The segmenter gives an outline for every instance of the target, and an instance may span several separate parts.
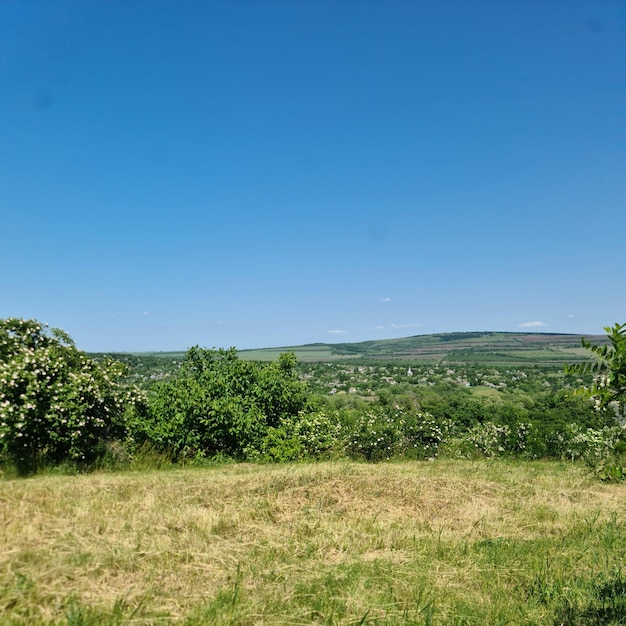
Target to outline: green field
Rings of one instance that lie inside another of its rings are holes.
[[[263,361],[276,360],[282,353],[293,352],[300,362],[359,360],[374,359],[378,360],[435,361],[456,363],[499,364],[555,365],[562,366],[564,362],[579,362],[589,359],[589,353],[581,347],[581,335],[540,333],[469,332],[423,335],[394,339],[332,344],[319,343],[302,345],[238,350],[238,355],[245,359]],[[115,358],[128,357],[161,359],[165,362],[180,361],[186,356],[184,351],[169,352],[143,352],[126,355],[114,354]],[[598,344],[606,344],[607,336],[594,336],[584,336]]]
[[[314,344],[292,347],[283,347],[249,350],[239,350],[238,354],[241,358],[254,360],[267,361],[276,360],[282,353],[289,352],[294,352],[299,361],[310,361],[333,360],[337,358],[333,351],[332,346],[325,344]]]
[[[555,462],[471,461],[440,460],[370,465],[345,462],[270,466],[224,465],[212,468],[63,476],[48,475],[0,482],[0,604],[3,624],[161,625],[408,624],[482,625],[487,624],[623,624],[626,613],[626,484],[600,484],[580,465]]]
[[[286,351],[294,352],[300,361],[308,361],[356,359],[370,359],[459,362],[472,363],[511,364],[515,363],[561,365],[564,361],[575,362],[588,359],[588,352],[581,347],[581,335],[538,333],[506,333],[477,332],[473,333],[454,333],[416,336],[396,339],[369,341],[357,343],[317,344],[239,351],[241,357],[257,360],[273,360]],[[606,336],[590,336],[591,341],[601,344],[606,342]]]

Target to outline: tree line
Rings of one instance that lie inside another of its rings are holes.
[[[190,348],[171,376],[152,383],[148,393],[129,381],[127,366],[111,358],[93,358],[78,349],[68,334],[33,320],[12,318],[0,320],[0,463],[24,475],[57,464],[81,468],[120,466],[148,450],[172,462],[201,463],[214,458],[274,462],[345,457],[373,462],[396,458],[431,459],[443,454],[459,457],[516,455],[522,458],[557,458],[582,459],[606,476],[621,477],[621,455],[626,446],[624,434],[624,401],[626,397],[626,324],[606,328],[609,344],[598,347],[584,341],[592,360],[565,368],[568,373],[585,377],[591,382],[578,390],[578,396],[567,390],[548,391],[523,402],[493,402],[475,397],[457,385],[439,384],[425,390],[406,384],[378,392],[369,399],[316,393],[298,373],[295,355],[288,353],[269,363],[241,360],[235,350]]]

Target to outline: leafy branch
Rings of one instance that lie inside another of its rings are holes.
[[[571,365],[565,364],[565,373],[578,375],[593,374],[593,383],[588,387],[583,387],[580,392],[595,400],[596,408],[601,411],[611,407],[615,411],[616,419],[624,425],[625,419],[624,411],[626,400],[626,324],[616,324],[612,327],[604,327],[609,343],[604,345],[596,345],[583,338],[582,345],[592,353],[593,361]]]

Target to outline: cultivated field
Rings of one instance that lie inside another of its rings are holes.
[[[573,362],[586,361],[590,354],[580,346],[583,335],[538,333],[484,332],[465,332],[423,335],[394,339],[377,340],[354,343],[317,344],[239,350],[238,355],[245,359],[264,361],[276,360],[283,352],[294,352],[299,362],[330,361],[339,361],[355,359],[371,359],[492,364],[563,365],[564,361]],[[141,352],[129,356],[143,359],[155,358],[167,361],[182,361],[186,352]],[[595,343],[606,343],[606,336],[585,336]],[[123,358],[130,355],[116,355]]]
[[[581,335],[541,333],[483,332],[462,332],[412,336],[403,338],[367,341],[356,343],[316,344],[255,350],[245,350],[238,352],[242,358],[257,360],[271,360],[277,358],[281,352],[291,351],[295,353],[299,361],[340,360],[357,358],[372,359],[455,362],[487,364],[526,364],[562,366],[564,361],[575,362],[587,360],[590,354],[581,347]],[[606,343],[606,336],[589,336],[594,343]]]
[[[626,484],[600,484],[584,467],[570,463],[440,460],[369,465],[350,462],[259,466],[244,464],[154,471],[66,476],[45,475],[27,479],[0,481],[0,611],[2,624],[602,624],[623,624],[626,613]]]

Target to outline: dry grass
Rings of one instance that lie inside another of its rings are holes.
[[[625,555],[626,486],[595,483],[582,467],[553,463],[441,461],[370,465],[350,463],[272,466],[228,465],[218,468],[72,476],[49,476],[0,482],[0,609],[5,623],[168,623],[302,624],[315,623],[497,623],[548,623],[562,607],[548,589],[575,588],[581,612],[591,601],[580,595],[596,577],[613,577]]]

